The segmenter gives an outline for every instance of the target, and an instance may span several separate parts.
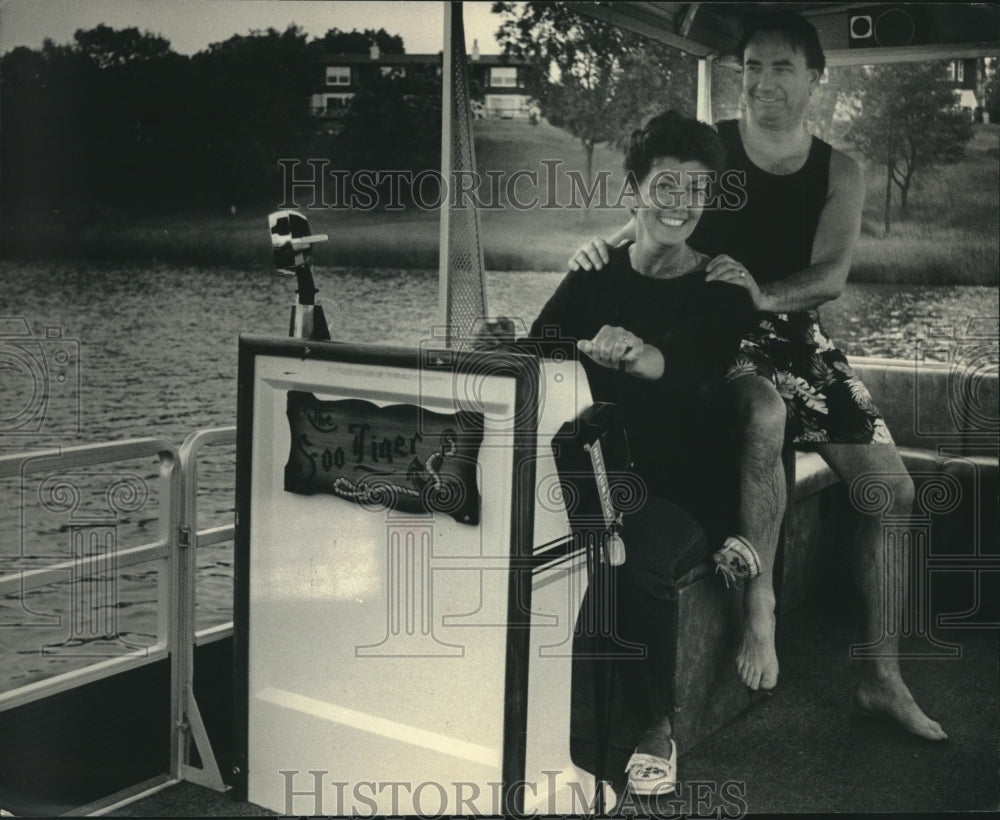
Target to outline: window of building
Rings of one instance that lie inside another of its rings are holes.
[[[384,77],[401,78],[405,78],[406,74],[405,68],[400,66],[380,66],[381,75]]]
[[[517,71],[516,67],[493,67],[490,71],[490,85],[493,87],[517,87]]]
[[[341,93],[339,94],[324,94],[314,95],[313,100],[313,111],[315,115],[334,118],[341,117],[347,110],[354,95],[350,93]]]
[[[488,117],[507,119],[526,117],[528,115],[527,98],[521,95],[487,95],[485,99],[486,113]]]
[[[351,81],[351,71],[349,66],[327,66],[326,71],[326,85],[350,85]]]

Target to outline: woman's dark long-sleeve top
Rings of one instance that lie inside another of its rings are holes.
[[[744,288],[726,283],[706,282],[703,267],[681,277],[663,279],[644,276],[632,268],[627,247],[612,249],[610,263],[598,271],[572,271],[566,276],[532,325],[530,336],[534,339],[553,338],[544,328],[557,328],[561,339],[592,339],[603,325],[619,326],[659,349],[666,365],[661,379],[652,382],[595,364],[587,355],[579,354],[595,401],[616,403],[623,409],[634,469],[653,489],[677,484],[678,460],[697,456],[692,443],[706,440],[715,394],[720,387],[753,315],[750,297]]]

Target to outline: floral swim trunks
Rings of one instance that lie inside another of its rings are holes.
[[[850,367],[845,356],[824,333],[816,310],[786,314],[761,313],[757,326],[744,337],[736,357],[727,374],[727,382],[750,374],[770,379],[785,402],[788,413],[787,435],[792,443],[799,445],[824,442],[860,444],[894,443],[880,411],[867,389]]]

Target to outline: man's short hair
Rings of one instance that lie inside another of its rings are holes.
[[[794,50],[803,52],[808,67],[822,73],[825,69],[825,56],[815,27],[802,16],[791,11],[779,9],[752,10],[743,18],[741,36],[736,48],[736,55],[740,63],[743,63],[745,49],[753,37],[760,33],[775,33],[784,36]]]

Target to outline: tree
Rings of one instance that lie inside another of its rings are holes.
[[[192,58],[191,108],[195,113],[199,127],[192,133],[194,155],[202,167],[204,191],[215,200],[212,204],[248,204],[274,199],[281,191],[281,169],[277,162],[279,158],[300,156],[301,145],[314,128],[310,105],[314,67],[308,59],[305,32],[291,24],[286,30],[253,31],[244,36],[235,35],[222,42],[212,44]]]
[[[851,126],[859,88],[864,78],[864,69],[860,66],[843,66],[826,68],[825,81],[817,86],[810,100],[807,118],[808,131],[828,142],[838,145],[844,142],[846,133]]]
[[[335,139],[333,155],[339,168],[354,171],[403,171],[418,172],[441,167],[441,84],[435,72],[411,72],[404,77],[373,75],[355,95],[345,117],[343,130]],[[377,186],[379,191],[377,202],[395,207],[394,203],[413,200],[413,194],[404,178],[397,194],[392,194],[390,182]],[[428,186],[425,197],[433,197]]]
[[[330,28],[322,38],[317,38],[310,42],[308,47],[311,55],[322,54],[368,54],[372,43],[377,45],[381,54],[404,54],[405,50],[402,38],[398,35],[390,35],[383,27],[378,30],[366,29],[362,32],[355,30],[344,32],[337,28]]]
[[[19,47],[3,57],[1,64],[3,105],[0,109],[0,129],[4,137],[0,150],[4,178],[3,205],[7,218],[58,220],[72,228],[90,223],[109,209],[149,210],[174,204],[185,193],[184,162],[188,145],[186,58],[174,53],[165,39],[131,28],[120,31],[102,25],[90,30],[77,30],[71,44],[58,45],[47,39],[39,52]]]
[[[101,205],[126,212],[159,210],[176,205],[188,193],[184,169],[190,142],[187,135],[190,128],[188,58],[174,53],[168,40],[133,27],[119,30],[101,24],[91,30],[77,30],[70,51],[88,65],[86,71],[90,76],[90,88],[80,109],[79,135],[89,155],[90,192]],[[72,63],[65,63],[62,70],[72,69]],[[64,61],[53,60],[54,66]]]
[[[0,57],[0,206],[4,219],[28,223],[55,220],[73,229],[122,214],[150,213],[172,209],[272,203],[282,194],[281,158],[322,156],[330,147],[328,138],[319,135],[309,101],[321,77],[310,48],[367,51],[373,39],[384,52],[403,52],[402,39],[383,30],[345,33],[332,28],[323,39],[308,43],[301,29],[256,31],[217,42],[190,58],[176,54],[164,38],[130,28],[118,31],[102,24],[91,30],[78,30],[70,44],[56,44],[46,39],[41,49],[16,48]],[[406,114],[394,137],[384,134],[377,110],[369,117],[368,134],[359,129],[354,136],[359,151],[377,143],[394,163],[403,144],[426,152],[413,162],[423,162],[429,145],[439,152],[440,81],[432,92],[420,89],[420,100],[410,98],[414,85],[388,87]],[[426,103],[431,113],[420,119],[419,107]],[[399,113],[391,108],[382,112],[389,118]]]
[[[65,136],[72,120],[68,108],[72,98],[64,95],[54,82],[48,58],[44,53],[20,46],[0,57],[0,128],[0,193],[5,221],[11,222],[38,218],[54,209],[58,201],[66,202],[69,198],[66,194],[70,185],[68,173],[81,162],[81,157],[73,155],[67,163],[67,151],[71,146]]]
[[[891,232],[891,207],[893,186],[899,189],[901,216],[907,217],[908,194],[915,178],[919,173],[936,165],[954,162],[963,157],[965,144],[972,138],[972,126],[967,115],[958,108],[944,62],[899,64],[873,66],[862,75],[859,89],[857,113],[848,136],[851,142],[866,156],[886,168],[884,211],[885,233]]]
[[[76,30],[74,37],[76,43],[75,50],[80,54],[86,57],[99,68],[117,67],[139,62],[145,62],[162,58],[172,53],[169,41],[159,36],[148,32],[142,33],[135,27],[116,30],[102,23],[91,30]]]
[[[692,115],[696,81],[694,61],[680,52],[597,20],[582,20],[564,4],[545,2],[496,2],[492,10],[505,16],[497,35],[507,54],[527,59],[539,69],[530,78],[527,90],[538,102],[542,115],[553,125],[564,129],[579,140],[585,152],[585,171],[588,182],[592,179],[593,150],[598,143],[620,143],[631,129],[639,126],[651,114],[672,107]]]
[[[996,57],[986,61],[985,68],[986,75],[983,92],[983,108],[989,117],[989,121],[993,123],[1000,122],[1000,68]]]

